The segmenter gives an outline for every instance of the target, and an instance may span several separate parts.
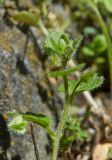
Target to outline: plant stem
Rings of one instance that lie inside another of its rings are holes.
[[[45,36],[47,36],[49,32],[48,32],[43,23],[42,20],[39,20],[38,24],[36,25],[39,26],[39,27]]]
[[[70,17],[67,19],[66,20],[61,27],[61,32],[64,33],[66,29],[70,26],[71,22],[71,17]]]
[[[36,160],[40,160],[39,156],[39,152],[38,151],[36,142],[35,133],[34,129],[33,124],[30,124],[31,133],[32,139],[33,144],[35,153]]]
[[[65,101],[64,108],[62,113],[61,118],[58,125],[56,132],[55,138],[53,142],[53,153],[52,160],[56,160],[58,155],[59,142],[60,140],[63,129],[68,115],[69,104],[69,100],[68,85],[68,81],[66,76],[63,77],[64,82],[65,94]]]
[[[99,23],[103,33],[105,37],[107,42],[107,47],[108,45],[107,49],[108,55],[109,68],[110,76],[110,85],[111,99],[112,97],[112,42],[110,36],[108,32],[107,27],[99,11],[95,2],[94,1],[90,1],[90,4],[92,8],[96,14],[99,20]]]
[[[71,95],[70,96],[70,103],[71,105],[75,94],[75,92],[77,88],[81,82],[81,80],[79,80],[74,89]]]

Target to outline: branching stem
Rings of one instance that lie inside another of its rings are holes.
[[[70,96],[70,104],[72,104],[73,99],[77,88],[81,82],[81,80],[79,80],[79,81],[75,87],[71,95]]]

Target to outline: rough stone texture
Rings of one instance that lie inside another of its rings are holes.
[[[53,99],[53,96],[55,93],[49,84],[48,81],[44,75],[44,61],[40,57],[40,53],[38,53],[38,47],[35,43],[32,35],[28,35],[27,31],[23,32],[20,28],[8,21],[7,16],[4,9],[2,7],[0,10],[0,114],[1,112],[0,119],[0,159],[3,160],[19,159],[24,160],[35,160],[35,157],[32,144],[31,138],[29,132],[29,128],[27,133],[23,136],[13,135],[13,136],[9,133],[5,122],[2,115],[9,111],[15,110],[22,112],[30,111],[38,113],[44,113],[48,115],[52,116],[53,110],[56,114],[57,106],[60,107],[60,103],[59,99],[56,94]],[[47,136],[45,132],[40,126],[36,127],[36,134],[39,151],[40,155],[40,159],[44,160],[48,160],[51,155],[47,155],[46,146],[48,142]],[[6,156],[6,150],[7,152],[7,159]]]

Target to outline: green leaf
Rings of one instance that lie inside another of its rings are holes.
[[[87,138],[88,138],[89,134],[83,129],[81,127],[81,119],[73,118],[70,117],[66,122],[65,127],[65,133],[62,137],[60,142],[60,146],[61,150],[62,151],[66,150],[69,146],[74,140],[78,140],[83,141]],[[67,135],[66,133],[67,131]]]
[[[93,51],[99,53],[100,53],[104,52],[107,48],[107,43],[104,35],[101,34],[101,35],[94,36],[96,37],[94,38],[92,43],[91,44],[91,49],[95,50]]]
[[[54,31],[50,33],[49,34],[46,39],[45,42],[45,49],[47,49],[47,51],[54,54],[55,53],[59,54],[57,55],[61,55],[61,53],[65,50],[66,44],[65,40],[61,37],[64,36],[62,33],[55,31]]]
[[[96,36],[95,37],[92,41],[92,42],[88,44],[88,45],[83,47],[82,49],[82,53],[87,56],[94,56],[99,53],[103,53],[107,48],[107,43],[104,35],[102,34]]]
[[[84,69],[85,64],[81,64],[79,65],[78,65],[74,67],[68,68],[64,70],[53,71],[48,73],[49,76],[55,77],[59,77],[62,76],[60,77],[67,75],[69,75],[73,73],[82,69],[83,67]]]
[[[112,12],[112,0],[102,0],[108,10],[108,11]]]
[[[53,55],[53,54],[48,58],[50,59],[48,59],[50,64],[54,67],[55,66],[61,66],[62,65],[60,59],[61,58],[57,55]]]
[[[47,116],[42,114],[38,114],[30,112],[25,112],[27,113],[22,113],[22,115],[23,119],[27,121],[28,122],[32,122],[37,124],[45,128],[49,127],[51,122],[50,118]]]
[[[87,70],[81,74],[80,77],[81,82],[87,82],[88,80],[93,78],[95,74],[94,72],[90,70]]]
[[[103,57],[97,57],[95,60],[95,62],[99,64],[103,64],[105,62],[105,58]]]
[[[71,118],[73,117],[70,118],[66,121],[65,130],[71,132],[71,133],[74,138],[75,139],[79,140],[83,140],[88,137],[88,136],[87,132],[83,129],[81,127],[81,122],[82,122],[80,118]]]
[[[77,84],[79,82],[74,80],[69,80],[68,82],[69,94],[72,94],[73,90]],[[65,92],[64,85],[62,84],[58,87],[58,91],[61,92]]]
[[[96,35],[97,33],[97,32],[96,28],[91,26],[88,26],[84,28],[84,34],[87,35]]]
[[[80,82],[81,82],[77,88],[76,91],[77,92],[90,91],[96,88],[97,88],[103,84],[104,78],[101,76],[99,76],[95,73],[91,71],[87,71],[81,75],[80,78]]]
[[[72,143],[75,139],[75,137],[73,136],[65,137],[64,135],[61,139],[60,144],[60,151],[62,152],[68,148],[71,143],[72,145]]]
[[[9,115],[7,116],[14,117],[16,116],[19,115],[19,113],[15,111],[11,112],[8,112],[7,114]]]
[[[82,35],[80,35],[73,41],[74,40],[70,40],[66,48],[64,57],[68,62],[73,56],[74,55],[75,55],[80,46],[83,39]]]
[[[84,46],[84,48],[83,46],[81,50],[83,54],[87,56],[91,56],[91,57],[95,55],[94,49],[93,51],[91,48],[90,48],[86,46]]]
[[[103,84],[104,79],[101,75],[101,77],[96,74],[95,73],[92,77],[87,79],[88,80],[84,79],[86,80],[81,79],[81,82],[77,88],[76,91],[77,92],[89,91],[93,90],[97,88]]]
[[[39,10],[35,10],[33,11],[22,11],[18,12],[12,16],[14,20],[15,20],[21,23],[32,25],[37,26],[39,18],[40,18],[40,11]]]
[[[76,91],[75,89],[75,93],[77,93],[85,91],[90,91],[95,89],[96,88],[97,88],[103,84],[104,79],[101,75],[101,77],[94,73],[90,71],[90,72],[85,73],[81,75],[80,79],[81,80],[74,81],[76,80],[70,80],[68,83],[69,89],[69,93],[72,94],[74,90],[75,87],[77,86]],[[63,83],[61,86],[60,84],[59,90],[60,92],[64,92],[64,88]],[[78,87],[77,85],[77,84],[79,83]],[[80,81],[80,83],[78,82]]]
[[[73,45],[74,49],[74,55],[76,52],[79,48],[83,39],[83,36],[81,35],[79,35],[74,41]]]
[[[51,32],[47,37],[45,41],[45,48],[50,55],[50,58],[54,60],[55,59],[54,55],[55,57],[57,54],[60,59],[59,65],[61,64],[62,66],[66,66],[67,62],[71,59],[74,54],[76,54],[76,52],[78,49],[82,41],[82,36],[78,36],[75,40],[70,39],[65,35],[59,32],[53,31],[55,32]],[[53,55],[53,59],[52,57]]]
[[[12,132],[19,134],[24,134],[26,132],[26,128],[29,123],[34,123],[39,125],[46,129],[47,132],[52,139],[53,139],[55,135],[54,136],[54,132],[50,129],[51,119],[47,116],[42,114],[38,114],[30,112],[23,113],[13,112],[8,112],[8,115],[13,118],[8,125],[9,130]]]
[[[24,134],[26,131],[27,122],[23,119],[22,115],[18,115],[20,114],[16,115],[13,119],[8,125],[9,130],[12,132],[19,134]]]

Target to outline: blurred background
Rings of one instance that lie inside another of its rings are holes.
[[[59,122],[60,112],[62,110],[64,98],[62,94],[58,92],[57,87],[59,84],[60,79],[52,78],[47,77],[45,73],[50,70],[53,66],[50,62],[47,54],[44,48],[44,41],[49,32],[56,30],[63,33],[67,34],[71,39],[75,39],[77,36],[82,35],[83,39],[82,43],[69,65],[73,66],[76,64],[85,63],[86,65],[85,69],[91,68],[94,72],[98,72],[99,75],[103,75],[105,80],[102,86],[91,93],[89,91],[76,96],[74,100],[73,106],[71,106],[70,111],[71,118],[67,124],[61,141],[59,157],[60,160],[94,160],[98,159],[105,160],[107,155],[107,148],[112,146],[112,85],[112,0],[25,0],[27,1],[19,0],[0,0],[0,160],[35,160],[34,152],[30,135],[30,130],[24,135],[11,134],[7,127],[7,123],[11,120],[7,120],[7,112],[15,110],[21,112],[25,112],[29,111],[37,113],[43,113],[49,115],[53,121],[53,127],[55,128]],[[36,125],[35,129],[40,157],[41,160],[51,160],[52,144],[51,140],[44,130],[40,127]],[[69,141],[68,139],[71,135],[75,135],[73,139]],[[101,150],[104,154],[102,158]]]

